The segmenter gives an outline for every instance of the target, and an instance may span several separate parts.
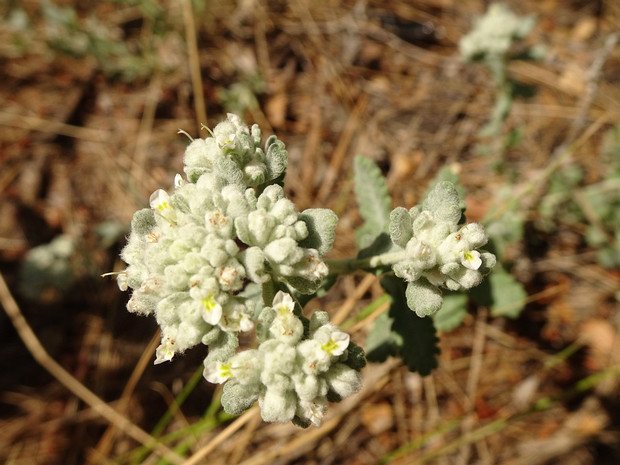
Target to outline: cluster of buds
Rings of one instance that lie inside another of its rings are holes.
[[[464,59],[468,61],[502,59],[508,54],[515,40],[522,40],[530,33],[536,22],[536,18],[532,15],[521,17],[512,12],[507,6],[501,3],[491,4],[484,16],[477,19],[473,29],[459,41],[459,50]]]
[[[225,383],[222,401],[225,410],[231,414],[240,413],[258,400],[263,420],[273,422],[285,422],[292,421],[300,426],[321,425],[329,400],[337,401],[352,394],[361,388],[361,376],[359,372],[364,363],[359,349],[350,342],[349,335],[330,323],[326,312],[314,312],[308,323],[296,310],[294,301],[290,295],[279,291],[274,298],[272,306],[264,308],[259,315],[257,329],[258,348],[240,352],[225,360],[216,360],[209,356],[205,362],[205,378],[214,383]]]
[[[409,210],[399,206],[393,210],[390,217],[389,230],[393,244],[402,251],[402,258],[391,266],[395,274],[407,282],[406,296],[409,307],[421,317],[431,314],[440,309],[443,301],[441,288],[455,290],[469,289],[479,284],[495,264],[496,260],[494,254],[478,249],[487,243],[488,238],[482,226],[477,223],[461,224],[462,214],[458,192],[450,182],[444,181],[438,183],[429,193],[422,204]]]
[[[329,272],[321,257],[331,248],[337,217],[331,210],[313,209],[299,213],[276,181],[284,175],[287,154],[282,143],[273,137],[268,138],[264,150],[260,148],[262,134],[255,124],[250,130],[236,115],[228,115],[228,119],[216,126],[209,138],[193,140],[186,150],[184,169],[187,179],[177,174],[173,193],[157,190],[150,198],[150,207],[136,212],[131,223],[131,233],[120,257],[129,265],[117,278],[121,289],[134,289],[127,309],[140,314],[154,314],[162,330],[162,340],[157,352],[156,363],[171,360],[174,355],[200,343],[207,344],[221,339],[218,332],[236,333],[253,329],[255,314],[264,306],[260,296],[249,298],[243,292],[248,284],[285,283],[298,292],[313,293]]]

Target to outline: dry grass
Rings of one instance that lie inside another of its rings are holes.
[[[323,428],[306,430],[260,422],[255,411],[226,422],[216,412],[218,392],[204,380],[185,390],[204,356],[200,347],[165,367],[152,365],[155,322],[128,314],[124,308],[127,296],[99,274],[122,267],[117,258],[124,237],[105,245],[96,229],[106,221],[125,226],[155,188],[168,187],[181,167],[185,138],[176,134],[178,127],[197,137],[196,113],[212,127],[225,113],[217,92],[256,73],[263,77],[265,91],[245,117],[285,141],[290,157],[286,188],[300,210],[310,207],[331,207],[341,218],[332,258],[354,255],[353,229],[360,223],[352,190],[351,169],[354,154],[372,158],[384,169],[395,205],[413,206],[442,165],[457,168],[467,192],[468,218],[482,219],[502,186],[511,184],[530,223],[536,221],[537,207],[552,170],[572,164],[583,168],[586,184],[601,180],[607,168],[599,157],[603,133],[620,120],[620,48],[605,49],[605,42],[620,24],[620,14],[615,1],[524,0],[507,2],[519,13],[537,12],[540,22],[529,40],[549,46],[545,62],[513,64],[512,75],[537,89],[535,97],[517,102],[505,127],[521,129],[522,142],[505,150],[492,144],[488,155],[479,154],[477,132],[486,122],[495,95],[486,69],[460,63],[455,44],[485,7],[483,0],[354,1],[209,2],[191,24],[182,9],[191,3],[160,0],[169,29],[162,34],[155,20],[138,7],[79,4],[83,17],[91,10],[118,35],[117,40],[147,40],[156,51],[154,72],[127,82],[106,76],[93,57],[73,58],[51,52],[37,36],[44,24],[33,23],[34,39],[27,53],[16,54],[7,23],[0,25],[0,107],[0,270],[9,287],[0,289],[7,316],[0,314],[2,377],[0,384],[0,459],[8,464],[133,464],[131,452],[155,434],[168,435],[155,452],[144,452],[141,463],[157,463],[157,457],[189,439],[186,448],[175,449],[170,461],[189,464],[485,464],[614,464],[619,462],[620,313],[614,295],[620,288],[620,274],[598,266],[577,225],[549,236],[538,232],[505,252],[529,295],[526,311],[515,321],[492,317],[486,308],[472,308],[461,329],[442,335],[440,367],[426,378],[408,372],[396,361],[366,367],[364,391],[332,407]],[[27,251],[62,233],[76,238],[77,251],[72,260],[76,280],[68,292],[48,288],[36,301],[28,298],[20,285],[19,266]],[[345,321],[382,295],[376,278],[347,275],[324,298],[311,302],[308,310],[326,309],[339,321]],[[380,24],[383,15],[436,24],[435,33],[410,44]],[[374,314],[351,328],[353,339],[361,344]],[[153,428],[168,410],[171,421],[159,434]],[[24,9],[36,13],[39,2],[25,1]],[[180,394],[188,396],[181,407],[175,407]],[[10,323],[18,321],[21,339]]]

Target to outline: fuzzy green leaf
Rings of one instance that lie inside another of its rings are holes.
[[[273,181],[282,175],[287,168],[288,162],[288,155],[284,143],[278,140],[276,136],[272,135],[267,140],[265,144],[265,152],[268,171],[267,176],[267,181]]]
[[[456,173],[452,167],[448,166],[443,166],[437,173],[429,184],[424,194],[425,199],[428,195],[438,183],[445,181],[452,183],[458,194],[460,201],[460,207],[462,212],[464,212],[466,208],[466,205],[464,200],[465,196],[465,190],[463,186],[460,182],[459,174]]]
[[[147,234],[155,227],[156,223],[155,217],[152,209],[147,208],[136,211],[133,216],[131,223],[131,228],[136,234],[143,235]]]
[[[209,351],[207,356],[205,359],[205,363],[208,361],[223,361],[228,359],[234,355],[235,351],[239,344],[239,342],[237,334],[223,331],[220,331],[217,337],[214,341],[209,343]]]
[[[397,347],[402,345],[402,339],[396,333],[392,332],[392,327],[393,321],[388,312],[384,312],[375,319],[374,323],[369,332],[366,341],[366,345],[367,359],[372,362],[379,363],[385,362],[389,356],[395,356],[397,352]]]
[[[422,209],[432,212],[437,221],[443,221],[450,222],[454,224],[458,223],[462,214],[459,195],[454,185],[448,181],[439,181],[427,195],[422,204]]]
[[[347,358],[342,362],[347,366],[357,371],[359,371],[366,366],[366,360],[367,358],[365,352],[362,347],[359,346],[352,341],[350,341],[347,350]]]
[[[408,210],[403,207],[397,207],[390,213],[389,232],[392,242],[398,246],[404,249],[413,235],[412,220],[411,216]]]
[[[386,226],[389,220],[391,200],[388,191],[386,181],[377,165],[370,159],[358,156],[354,162],[354,187],[361,215],[364,220],[364,224],[356,231],[356,241],[359,248],[364,248],[371,244],[378,235],[385,231]]]
[[[222,392],[221,403],[224,408],[225,412],[231,415],[238,415],[249,409],[258,398],[258,392],[251,396],[248,392],[247,386],[240,384],[234,380],[230,380],[225,383]]]
[[[420,317],[422,318],[433,314],[441,308],[443,300],[441,291],[437,287],[432,285],[422,278],[417,281],[407,283],[406,293],[405,293],[408,307]]]
[[[284,279],[284,281],[297,291],[302,294],[306,294],[307,295],[312,294],[318,291],[322,284],[322,280],[319,279],[315,280],[311,280],[307,279],[297,276],[289,276]]]
[[[392,298],[392,304],[389,311],[389,315],[393,319],[392,330],[397,336],[402,342],[398,349],[398,354],[412,372],[417,372],[421,375],[427,375],[438,366],[436,355],[441,352],[437,345],[438,340],[432,318],[420,318],[408,306],[405,294],[406,284],[403,280],[391,275],[386,275],[381,280],[381,285]]]
[[[433,315],[434,324],[437,330],[443,332],[448,332],[460,326],[467,312],[467,306],[468,298],[466,294],[452,293],[447,293],[444,297],[441,309]]]
[[[315,208],[304,210],[299,217],[307,224],[309,233],[307,238],[300,242],[300,246],[306,248],[312,248],[317,250],[322,257],[332,248],[335,237],[335,229],[338,222],[338,216],[332,210]]]
[[[492,316],[500,317],[517,318],[525,306],[527,297],[527,294],[522,284],[517,281],[511,274],[500,268],[496,268],[477,288],[473,288],[470,293],[476,302],[480,305],[490,307]]]

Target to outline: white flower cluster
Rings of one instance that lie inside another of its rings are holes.
[[[350,341],[348,335],[329,322],[326,312],[315,312],[307,325],[295,312],[295,304],[290,295],[279,291],[274,298],[272,307],[265,307],[258,318],[257,337],[260,344],[257,349],[242,351],[224,361],[214,360],[209,356],[205,362],[205,378],[214,383],[225,383],[222,404],[228,413],[240,413],[258,400],[263,420],[271,422],[284,422],[293,421],[300,426],[321,425],[329,400],[339,400],[352,394],[362,388],[359,361],[349,354]]]
[[[502,58],[508,53],[514,40],[525,38],[535,25],[536,19],[533,15],[522,17],[516,16],[505,4],[497,3],[491,5],[484,16],[477,19],[473,29],[459,41],[459,49],[462,56],[469,61],[484,59]]]
[[[248,284],[285,283],[301,293],[314,293],[329,272],[321,257],[331,248],[337,217],[332,211],[317,209],[297,213],[292,202],[285,197],[282,187],[275,183],[284,175],[287,154],[282,143],[273,136],[267,139],[264,150],[260,148],[261,132],[255,124],[250,130],[236,115],[228,115],[228,119],[216,126],[211,137],[193,140],[185,152],[185,180],[177,174],[173,193],[157,190],[150,198],[150,208],[135,212],[128,241],[120,256],[129,266],[117,277],[121,289],[134,289],[128,304],[129,311],[145,314],[154,314],[162,330],[162,340],[157,352],[156,363],[171,360],[174,355],[200,343],[225,345],[227,352],[234,350],[237,332],[253,330],[256,314],[263,306],[261,296],[250,298],[243,293]],[[222,336],[222,332],[231,335],[232,339]]]
[[[391,212],[389,227],[390,237],[395,245],[404,251],[405,258],[392,265],[393,272],[408,283],[406,293],[408,305],[421,317],[431,314],[441,308],[443,299],[440,287],[452,290],[469,289],[479,284],[496,262],[495,256],[491,253],[479,250],[488,240],[482,225],[474,223],[459,225],[462,215],[459,196],[451,182],[441,181],[431,190],[422,204],[409,210],[399,206]]]

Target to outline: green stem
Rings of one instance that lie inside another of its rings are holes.
[[[358,271],[364,271],[371,272],[381,267],[394,264],[407,258],[405,250],[399,250],[394,252],[389,252],[374,256],[363,258],[349,258],[334,260],[327,259],[325,261],[328,266],[330,271],[330,275],[336,275],[349,274]]]
[[[270,279],[262,285],[262,292],[263,302],[265,306],[271,306],[276,293],[277,292],[274,280]]]

